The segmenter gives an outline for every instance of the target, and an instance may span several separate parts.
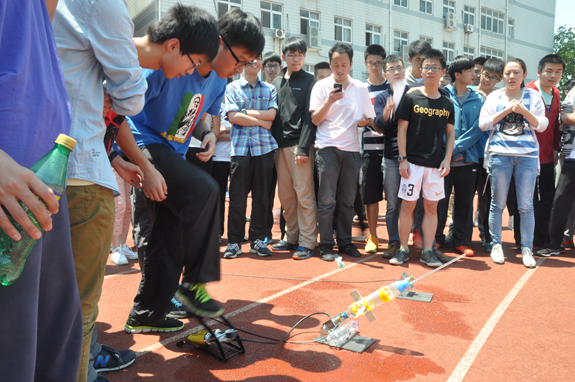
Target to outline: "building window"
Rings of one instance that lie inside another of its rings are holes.
[[[463,19],[463,23],[466,24],[475,25],[475,8],[467,6],[464,6]]]
[[[301,9],[300,12],[300,33],[307,35],[308,33],[308,27],[320,27],[319,17],[319,13],[305,10]]]
[[[394,33],[394,52],[399,53],[400,53],[402,44],[403,45],[408,45],[408,33],[395,30]]]
[[[311,74],[314,75],[314,65],[304,64],[303,66],[303,70],[306,72]]]
[[[447,0],[443,0],[443,17],[446,17],[446,14],[449,13],[455,13],[455,1]]]
[[[337,17],[336,16],[334,20],[335,24],[335,40],[344,42],[351,43],[352,40],[351,35],[352,31],[351,24],[351,20]]]
[[[513,38],[514,38],[514,20],[512,19],[508,19],[508,37]]]
[[[221,17],[231,9],[236,8],[241,8],[241,0],[219,0],[217,4],[218,8],[218,18],[220,18]]]
[[[407,7],[407,0],[394,0],[394,5],[405,7]]]
[[[443,54],[445,57],[447,63],[450,63],[454,58],[455,49],[454,47],[454,43],[449,43],[444,41],[443,44]]]
[[[428,42],[429,44],[433,46],[433,38],[428,37],[424,36],[420,36],[419,40]]]
[[[465,46],[463,49],[463,54],[468,57],[472,59],[476,58],[475,57],[475,50],[474,48]]]
[[[381,28],[382,27],[369,24],[366,24],[366,46],[373,45],[371,44],[376,44],[381,45],[382,43],[382,37]]]
[[[503,51],[496,50],[491,48],[481,47],[480,50],[480,56],[488,58],[496,58],[503,59],[504,55]]]
[[[262,26],[266,28],[281,29],[282,22],[282,5],[262,1],[260,2],[261,8],[261,18]]]
[[[491,31],[495,33],[504,34],[504,14],[484,8],[481,8],[481,29]]]
[[[420,12],[426,13],[428,14],[432,14],[432,1],[430,0],[420,0]]]

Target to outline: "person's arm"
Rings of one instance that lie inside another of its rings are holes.
[[[328,97],[325,100],[321,106],[316,110],[312,111],[312,123],[316,125],[316,126],[320,124],[326,118],[329,111],[332,105],[336,102],[344,97],[344,91],[337,92],[337,89],[332,89],[329,93]]]
[[[507,108],[498,113],[496,109],[500,93],[499,91],[495,91],[490,94],[487,98],[481,110],[479,120],[479,128],[483,131],[494,130],[497,123],[508,114],[511,112],[511,109],[507,110]]]
[[[116,142],[128,159],[140,168],[144,174],[142,181],[142,190],[146,197],[154,201],[161,201],[166,198],[168,190],[164,177],[156,169],[144,155],[138,146],[136,142],[127,120],[124,120],[120,127],[119,131],[116,138]]]
[[[315,140],[316,132],[316,127],[312,121],[312,114],[309,110],[311,98],[311,93],[316,81],[315,82],[315,77],[308,82],[304,107],[304,117],[302,123],[298,145],[296,152],[296,159],[295,157],[296,164],[303,163],[307,161],[309,157],[309,151]]]
[[[259,120],[269,121],[273,121],[274,120],[277,113],[277,110],[272,108],[273,109],[265,110],[266,111],[260,110],[247,110],[247,116],[253,117]]]
[[[58,201],[54,195],[53,191],[44,183],[30,170],[21,166],[8,155],[0,149],[0,206],[4,206],[11,215],[24,229],[31,237],[37,240],[41,238],[41,233],[32,222],[18,201],[20,201],[29,208],[36,218],[41,227],[46,231],[52,230],[52,220],[49,213],[54,214],[58,213],[59,208]],[[21,239],[21,235],[11,223],[2,208],[0,208],[0,226],[12,239],[17,241]],[[47,209],[38,198],[40,198],[46,203]]]
[[[441,177],[444,177],[448,175],[450,171],[450,164],[453,151],[454,143],[455,139],[454,124],[448,123],[446,127],[446,131],[445,132],[446,136],[445,155],[444,160],[442,161],[438,170],[441,172]]]
[[[530,110],[525,107],[521,101],[512,101],[512,105],[513,111],[517,113],[522,114],[525,118],[530,124],[535,131],[540,133],[546,130],[549,124],[549,120],[545,115],[545,106],[538,92],[536,95],[530,94]]]
[[[398,148],[398,154],[403,157],[407,157],[406,149],[407,145],[406,143],[407,135],[407,131],[409,122],[407,120],[399,119],[398,126],[397,138]],[[409,163],[407,159],[403,159],[399,165],[399,172],[402,177],[406,179],[410,177],[410,168]]]

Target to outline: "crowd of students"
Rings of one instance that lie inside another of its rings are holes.
[[[135,361],[135,352],[98,344],[95,324],[110,244],[113,263],[124,264],[137,257],[143,275],[124,328],[127,333],[168,332],[183,329],[182,316],[219,317],[225,310],[206,290],[206,284],[220,279],[220,245],[225,231],[225,197],[229,195],[227,246],[222,256],[230,260],[242,254],[241,243],[249,240],[251,252],[265,258],[277,251],[292,251],[295,260],[313,257],[317,246],[321,260],[334,261],[334,248],[354,258],[362,255],[351,240],[353,215],[367,219],[366,253],[377,253],[379,204],[385,198],[388,245],[381,255],[397,266],[410,260],[409,238],[412,231],[414,247],[422,247],[420,261],[434,268],[452,259],[439,249],[449,246],[470,257],[475,199],[478,194],[477,219],[483,246],[497,265],[506,261],[501,244],[502,213],[506,204],[514,216],[516,241],[526,267],[536,266],[533,255],[550,256],[572,243],[575,190],[575,152],[571,151],[575,135],[574,90],[561,107],[558,85],[566,65],[561,56],[550,54],[539,60],[538,79],[524,86],[527,72],[524,61],[457,57],[447,67],[443,54],[422,40],[409,44],[409,64],[378,45],[368,46],[363,56],[369,79],[364,83],[349,76],[355,54],[350,44],[337,43],[328,51],[329,62],[315,65],[315,76],[303,70],[308,46],[299,36],[285,39],[281,54],[264,54],[265,36],[258,18],[234,8],[217,20],[201,8],[175,5],[141,37],[133,39],[133,25],[124,1],[27,0],[0,8],[2,40],[0,51],[6,59],[0,62],[3,133],[0,137],[0,203],[27,233],[38,240],[19,279],[13,286],[0,288],[0,342],[0,368],[7,381],[108,381],[100,372],[123,369]],[[69,160],[66,191],[58,203],[52,191],[26,169],[49,149],[58,133],[68,134],[78,142]],[[280,240],[271,246],[276,183],[282,212]],[[0,227],[17,241],[22,236],[0,208]],[[18,201],[28,205],[44,231],[43,235],[23,213]],[[131,219],[137,255],[125,245]],[[249,192],[252,198],[249,234],[245,236],[246,214]],[[448,235],[444,233],[449,215],[453,215]],[[502,79],[504,87],[493,90]]]

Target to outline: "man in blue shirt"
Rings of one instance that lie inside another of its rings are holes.
[[[269,205],[269,193],[272,183],[274,160],[274,153],[278,146],[270,131],[277,112],[277,93],[275,87],[260,80],[258,74],[261,68],[261,57],[257,57],[253,64],[246,67],[242,78],[228,85],[226,91],[226,110],[228,118],[233,125],[231,132],[232,149],[230,167],[230,184],[229,189],[230,197],[228,223],[228,247],[224,254],[224,258],[233,258],[242,253],[240,245],[245,233],[245,216],[248,194],[252,189],[252,216],[250,226],[251,252],[263,257],[271,256],[271,252],[264,242],[268,229],[267,221]]]

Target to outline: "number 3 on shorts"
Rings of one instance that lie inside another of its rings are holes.
[[[408,184],[407,196],[413,196],[413,190],[415,186],[414,184]]]

